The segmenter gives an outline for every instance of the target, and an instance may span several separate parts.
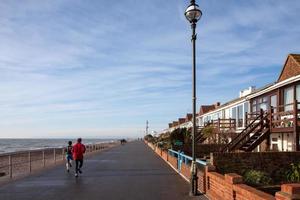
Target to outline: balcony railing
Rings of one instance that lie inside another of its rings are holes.
[[[299,107],[300,103],[296,101],[293,103],[289,104],[281,105],[277,107],[271,107],[270,113],[271,111],[270,119],[271,127],[270,125],[271,131],[272,132],[291,132],[297,129],[298,125],[298,121],[300,117],[299,114],[300,112]]]

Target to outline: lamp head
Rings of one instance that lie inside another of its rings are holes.
[[[202,15],[202,13],[198,5],[193,2],[195,1],[192,1],[190,5],[187,8],[185,12],[185,16],[187,20],[191,23],[197,23],[197,21],[199,21]]]

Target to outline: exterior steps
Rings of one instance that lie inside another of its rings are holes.
[[[270,133],[270,129],[268,128],[264,128],[261,132],[260,130],[256,132],[251,136],[247,142],[242,145],[243,146],[238,149],[248,152],[249,152],[255,149],[262,141],[268,137]]]
[[[221,151],[222,152],[229,152],[241,150],[244,151],[251,151],[257,147],[266,137],[270,131],[269,126],[268,113],[263,113],[265,112],[261,111],[261,114],[251,120],[251,121],[245,128],[245,129],[234,138],[233,138],[231,142],[226,145]]]

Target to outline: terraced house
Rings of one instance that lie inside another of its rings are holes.
[[[197,125],[198,129],[196,138],[198,143],[222,143],[226,144],[222,151],[226,152],[235,151],[299,151],[299,133],[300,103],[300,54],[289,54],[277,81],[258,89],[252,86],[240,92],[239,97],[221,105],[219,102],[211,105],[204,105],[200,106],[200,110],[197,116]],[[170,132],[177,128],[192,128],[191,115],[187,114],[185,120],[181,119],[175,122],[169,124],[169,128],[163,132]],[[207,135],[203,131],[208,126],[213,127],[214,140],[210,140]]]

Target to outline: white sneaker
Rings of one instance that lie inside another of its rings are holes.
[[[75,177],[78,177],[78,175],[79,174],[75,173]]]

